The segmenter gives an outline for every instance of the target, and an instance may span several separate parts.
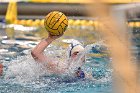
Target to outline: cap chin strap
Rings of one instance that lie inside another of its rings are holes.
[[[71,43],[71,49],[69,53],[69,58],[71,55],[72,49],[76,46],[80,45],[82,44],[78,44],[74,45]]]

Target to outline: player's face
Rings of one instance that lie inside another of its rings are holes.
[[[80,51],[75,51],[77,52],[74,52],[71,56],[73,59],[76,58],[79,52]]]
[[[82,62],[85,62],[85,55],[83,55],[81,51],[77,51],[75,52],[71,55],[72,60],[73,59],[76,60],[80,58]]]

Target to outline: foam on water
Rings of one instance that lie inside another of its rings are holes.
[[[8,66],[6,66],[7,68],[5,72],[5,77],[3,78],[8,79],[13,78],[17,81],[21,82],[25,81],[29,81],[37,78],[41,75],[45,73],[46,70],[45,69],[42,64],[35,62],[31,56],[29,54],[28,56],[20,57],[13,61],[6,65]]]

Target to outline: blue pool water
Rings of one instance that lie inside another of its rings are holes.
[[[44,75],[39,77],[39,78],[29,81],[21,81],[23,82],[18,81],[15,79],[14,78],[6,79],[2,77],[0,79],[0,93],[112,93],[112,77],[111,59],[108,54],[109,54],[107,48],[104,46],[100,44],[95,44],[97,43],[90,45],[91,47],[87,54],[90,54],[94,56],[92,56],[88,55],[86,58],[86,63],[82,68],[85,72],[90,73],[92,73],[93,79],[87,79],[77,80],[73,78],[68,77],[64,77],[53,75]],[[34,47],[37,43],[34,41],[22,39],[17,39],[10,41],[6,40],[8,39],[2,39],[0,43],[1,47],[0,54],[0,62],[6,65],[7,64],[8,64],[13,60],[18,60],[18,61],[22,60],[22,57],[27,56],[29,52],[27,51]],[[139,44],[138,46],[139,39],[138,37],[134,37],[133,40],[135,43],[134,47],[132,51],[137,51],[135,54],[138,59],[139,53],[138,48],[139,50]],[[25,44],[22,45],[23,42],[27,41],[31,41]],[[136,33],[134,34],[138,34],[140,33]],[[25,46],[26,44],[26,48]]]

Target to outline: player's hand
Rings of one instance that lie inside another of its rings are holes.
[[[48,38],[52,39],[53,40],[60,38],[63,34],[58,36],[54,36],[50,34],[49,34]]]

